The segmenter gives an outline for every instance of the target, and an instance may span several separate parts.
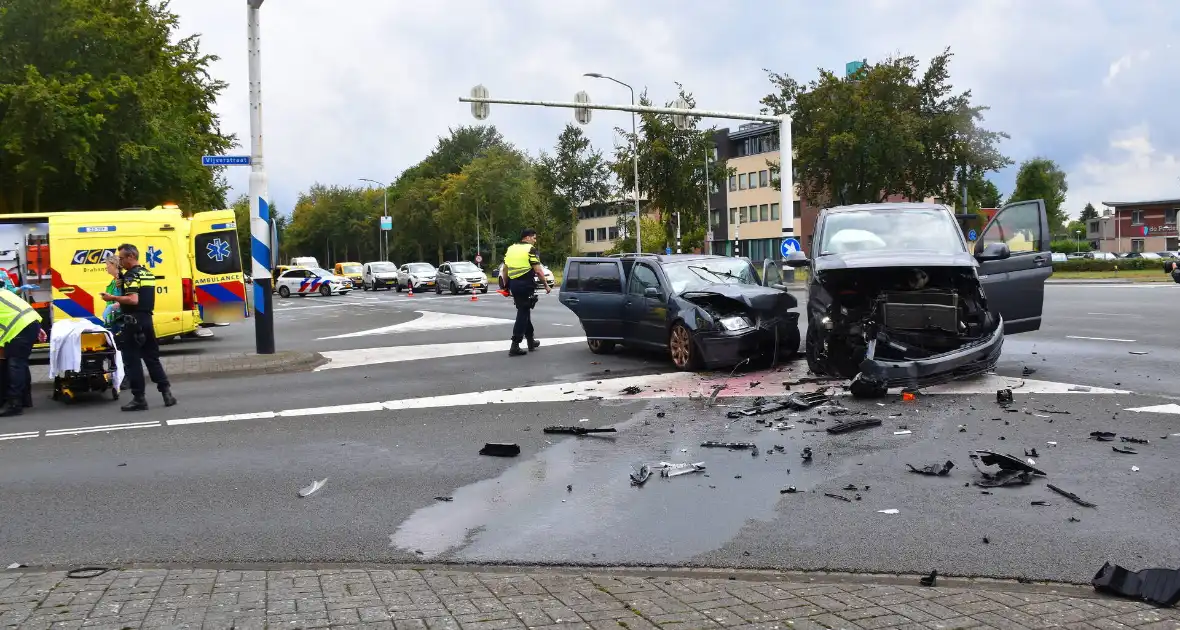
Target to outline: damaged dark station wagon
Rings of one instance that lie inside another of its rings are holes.
[[[777,266],[766,260],[760,275],[748,259],[717,256],[629,254],[615,257],[569,258],[566,263],[558,300],[579,317],[591,352],[602,354],[611,352],[619,344],[667,351],[678,369],[731,366],[749,359],[786,357],[797,353],[800,346],[797,301],[781,284],[767,285],[779,276]]]
[[[1039,330],[1044,296],[1044,282],[1052,273],[1049,224],[1043,200],[1006,204],[984,228],[971,253],[951,210],[942,205],[915,203],[870,204],[823,209],[817,219],[812,257],[797,252],[788,257],[787,265],[810,269],[805,347],[808,366],[813,373],[851,379],[854,396],[880,396],[890,387],[920,387],[993,370],[1000,356],[1004,335]]]

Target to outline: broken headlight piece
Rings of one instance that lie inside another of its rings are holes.
[[[753,327],[753,323],[749,318],[742,316],[723,317],[719,321],[720,325],[727,331],[738,331]]]

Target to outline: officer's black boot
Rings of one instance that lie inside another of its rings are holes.
[[[16,404],[8,403],[0,413],[0,417],[10,417],[24,414],[23,413],[23,405],[19,403]]]
[[[178,401],[173,395],[170,390],[166,390],[162,392],[161,391],[165,407],[170,407],[176,405]]]
[[[126,412],[137,411],[145,411],[149,409],[148,405],[145,398],[141,396],[132,398],[134,399],[127,404],[122,406],[121,409]]]
[[[516,339],[512,339],[512,344],[508,353],[510,357],[521,356],[528,355],[527,351],[520,347],[520,340]]]
[[[527,339],[527,346],[529,351],[533,351],[540,347],[540,342],[535,339],[531,337]]]

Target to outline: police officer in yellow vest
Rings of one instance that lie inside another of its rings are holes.
[[[144,374],[144,367],[146,363],[148,374],[162,396],[165,406],[170,407],[178,403],[172,394],[168,378],[160,361],[158,340],[154,329],[153,316],[156,292],[155,277],[150,270],[139,264],[137,247],[130,244],[122,244],[116,255],[120,266],[125,270],[123,274],[123,295],[117,296],[102,292],[100,296],[103,301],[120,303],[124,322],[119,341],[125,372],[131,388],[133,400],[122,407],[122,411],[141,411],[149,409],[145,397],[146,384]]]
[[[517,313],[512,335],[512,344],[508,356],[521,356],[529,353],[520,347],[522,340],[526,339],[529,352],[535,350],[541,345],[535,338],[531,317],[531,309],[536,304],[535,289],[535,278],[540,278],[544,285],[547,294],[552,290],[544,279],[544,271],[536,251],[537,232],[531,229],[526,229],[521,232],[520,242],[509,247],[505,255],[504,260],[502,284],[506,284],[513,298]]]
[[[4,409],[0,413],[0,417],[8,417],[22,414],[25,406],[31,407],[31,376],[29,366],[29,358],[41,332],[41,317],[30,305],[13,292],[6,289],[0,289],[0,344],[3,348],[6,370],[5,378],[6,384]]]

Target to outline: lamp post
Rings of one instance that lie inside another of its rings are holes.
[[[383,237],[378,240],[379,250],[378,258],[385,261],[388,257],[387,232],[379,225],[379,231]],[[382,187],[384,194],[384,204],[383,217],[388,216],[388,186],[376,180],[365,178],[358,178],[359,180],[376,184]],[[385,240],[384,250],[384,254],[382,254],[382,240]]]
[[[1082,232],[1080,230],[1076,230],[1075,233],[1077,237],[1077,244],[1076,253],[1080,253],[1080,244],[1081,236]]]
[[[247,0],[248,10],[248,67],[251,149],[251,171],[249,181],[249,197],[253,290],[253,302],[255,314],[256,353],[261,354],[273,354],[275,349],[272,304],[271,215],[268,201],[267,179],[263,158],[261,77],[259,11],[264,0]]]
[[[634,186],[633,190],[636,219],[636,253],[642,253],[641,230],[641,219],[638,180],[638,142],[635,112],[631,112],[633,151],[632,157]],[[612,81],[629,89],[631,96],[631,105],[634,106],[635,100],[633,87],[615,78],[598,73],[587,73],[583,76]]]

